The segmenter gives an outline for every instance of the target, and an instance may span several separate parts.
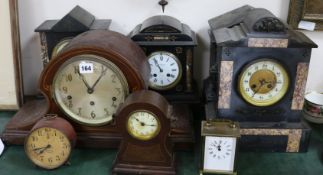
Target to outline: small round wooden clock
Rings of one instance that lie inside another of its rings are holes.
[[[76,141],[76,134],[71,124],[64,119],[59,117],[56,115],[48,115],[36,123],[29,134],[26,138],[24,146],[27,157],[36,165],[42,168],[49,169],[54,169],[59,167],[65,163],[68,159],[71,153],[72,148]]]
[[[156,174],[175,174],[173,147],[168,136],[170,132],[170,120],[172,113],[172,108],[164,97],[153,91],[143,90],[135,92],[128,96],[124,104],[121,106],[116,114],[117,119],[116,120],[118,128],[122,133],[123,138],[113,167],[113,173]]]

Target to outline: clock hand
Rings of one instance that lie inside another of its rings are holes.
[[[266,80],[263,79],[259,80],[260,84],[259,88],[255,91],[254,92],[252,96],[253,98],[255,94],[257,94],[262,87],[264,84],[265,86],[265,81]]]
[[[38,154],[41,154],[46,150],[52,146],[49,144],[47,146],[38,148],[34,148],[33,151],[34,151]]]
[[[101,73],[99,77],[95,82],[91,88],[92,92],[93,92],[95,87],[103,76],[107,73],[106,72],[108,69],[106,66],[104,70],[103,65],[102,68]]]
[[[80,73],[79,69],[77,69],[77,72],[78,74],[81,78],[86,87],[87,87],[88,91],[89,92],[91,88],[85,79],[84,75]]]
[[[145,123],[140,121],[140,120],[135,117],[135,120],[140,123],[141,126],[145,126]]]
[[[157,126],[153,124],[147,125],[149,124],[144,124],[147,126]]]
[[[154,57],[153,61],[154,60],[155,65],[159,68],[160,72],[163,72],[163,68],[162,70],[160,66],[158,63],[158,62]]]
[[[139,122],[141,126],[157,126],[155,125],[149,125],[145,123],[140,121],[140,120],[135,117],[135,120]]]

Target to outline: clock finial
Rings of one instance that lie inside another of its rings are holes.
[[[164,14],[165,6],[169,3],[165,0],[160,0],[159,3],[160,6],[161,4],[162,8],[162,10]]]

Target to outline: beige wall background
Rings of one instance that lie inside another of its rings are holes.
[[[27,0],[19,0],[20,26],[23,71],[24,89],[26,94],[38,94],[37,86],[38,78],[42,69],[42,65],[40,57],[40,43],[38,34],[33,30],[44,21],[50,19],[60,19],[74,7],[79,5],[87,10],[98,18],[105,19],[112,19],[111,30],[117,31],[126,35],[138,24],[149,17],[162,14],[161,8],[158,4],[158,0],[67,0]],[[197,33],[199,41],[199,45],[195,54],[195,77],[201,86],[202,80],[208,76],[209,68],[209,37],[207,33],[209,26],[207,22],[209,19],[244,5],[248,4],[255,7],[265,8],[269,10],[284,21],[288,20],[287,19],[289,4],[289,0],[195,0],[168,0],[169,4],[166,7],[165,15],[169,15],[175,17],[188,25]],[[323,92],[323,87],[322,68],[323,62],[322,58],[323,54],[323,32],[309,32],[305,31],[304,33],[317,43],[322,48],[313,49],[309,75],[307,86],[307,91],[315,90]]]
[[[9,11],[9,0],[0,0],[0,22],[1,20],[0,35],[1,40],[0,49],[0,110],[9,109],[18,109],[17,99],[15,79],[15,74],[13,56],[13,50],[11,38],[10,12]]]

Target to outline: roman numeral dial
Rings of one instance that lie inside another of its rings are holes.
[[[150,66],[151,72],[149,82],[150,82],[150,86],[152,89],[161,90],[166,90],[172,88],[177,85],[181,78],[182,74],[182,67],[180,62],[176,56],[169,52],[161,51],[160,51],[152,53],[149,57],[148,55],[148,61]]]

